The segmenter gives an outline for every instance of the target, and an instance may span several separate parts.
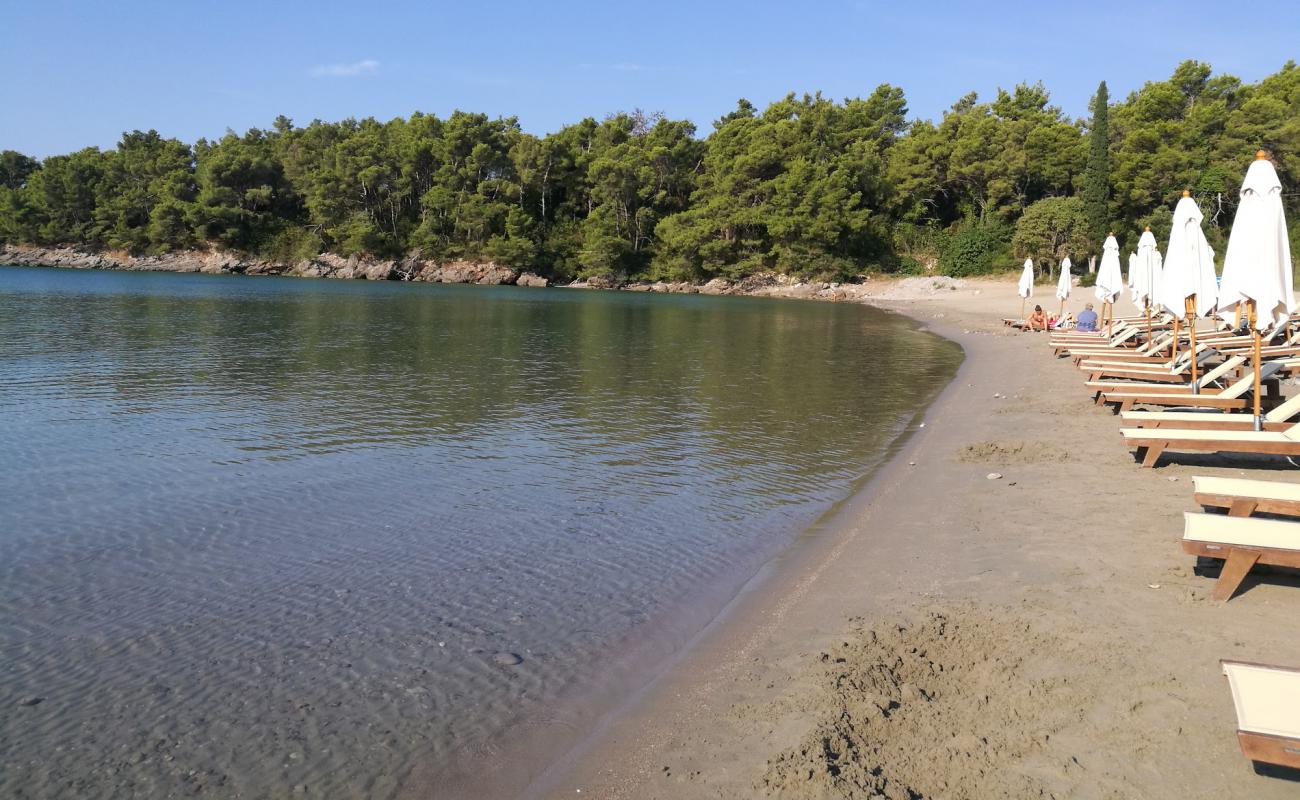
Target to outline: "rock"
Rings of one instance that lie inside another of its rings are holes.
[[[700,294],[713,295],[719,295],[731,291],[732,284],[724,278],[714,278],[703,285],[699,290]]]
[[[1001,473],[991,472],[986,475],[987,480],[998,480],[1003,477]]]
[[[484,266],[478,278],[475,282],[481,285],[507,285],[514,284],[518,276],[518,271],[490,263]]]
[[[516,285],[537,288],[544,288],[549,285],[549,281],[543,277],[531,272],[522,272],[516,280]]]
[[[29,707],[37,705],[44,701],[45,697],[35,696],[28,696],[19,700],[19,706]]]
[[[493,654],[493,661],[498,664],[506,666],[513,666],[522,663],[523,659],[519,654],[504,651]]]
[[[397,263],[393,261],[377,261],[359,264],[354,271],[354,277],[370,280],[395,280],[401,277]]]
[[[614,289],[619,287],[619,282],[612,276],[594,276],[587,279],[588,288],[595,289]]]

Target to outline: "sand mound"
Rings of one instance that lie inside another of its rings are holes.
[[[1082,698],[1059,672],[1060,639],[1023,623],[968,610],[955,613],[931,612],[917,623],[864,628],[860,621],[813,666],[816,689],[799,704],[816,714],[813,729],[794,747],[771,760],[754,788],[768,795],[786,798],[881,798],[900,799],[1049,796],[1069,765],[1043,753],[1053,733],[1074,721]]]
[[[1060,447],[1039,441],[981,441],[966,445],[958,453],[958,461],[969,463],[1030,463],[1059,462],[1068,460],[1068,453]]]

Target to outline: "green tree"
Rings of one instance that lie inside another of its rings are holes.
[[[259,252],[275,249],[276,238],[287,229],[301,224],[301,200],[287,179],[277,148],[279,135],[252,129],[242,136],[229,132],[216,142],[200,141],[197,146],[197,195],[187,214],[198,238],[223,248]],[[170,224],[172,212],[169,208],[159,217],[159,227]]]
[[[1088,251],[1090,242],[1089,223],[1082,200],[1076,197],[1053,197],[1040,200],[1029,206],[1015,225],[1012,241],[1015,257],[1032,257],[1036,263],[1045,260],[1051,265],[1059,264],[1066,256],[1073,255],[1078,259]]]
[[[95,223],[98,228],[96,238],[108,246],[138,252],[148,249],[152,245],[161,250],[185,247],[194,242],[190,228],[185,222],[188,207],[196,196],[193,155],[189,146],[175,139],[164,139],[155,131],[142,132],[138,130],[124,135],[115,149],[102,155],[102,176],[96,188]]]
[[[13,150],[0,151],[0,187],[15,190],[21,189],[26,183],[27,177],[38,169],[40,165],[35,159]]]
[[[1091,103],[1092,118],[1089,130],[1089,149],[1082,194],[1089,225],[1089,231],[1094,243],[1100,244],[1106,233],[1109,223],[1108,201],[1110,196],[1109,116],[1109,97],[1106,82],[1101,81]]]

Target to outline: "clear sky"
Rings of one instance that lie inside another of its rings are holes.
[[[1085,116],[1088,99],[1102,78],[1119,99],[1145,81],[1166,78],[1182,59],[1196,58],[1251,82],[1275,71],[1290,58],[1300,59],[1300,1],[1264,0],[1252,3],[1182,2],[885,2],[881,0],[724,2],[511,0],[446,2],[295,2],[291,0],[116,0],[5,0],[0,28],[0,147],[45,156],[89,145],[112,146],[124,130],[152,128],[187,141],[269,124],[280,113],[299,122],[370,116],[386,119],[419,110],[444,115],[457,108],[518,117],[524,129],[541,135],[581,118],[640,107],[694,120],[703,133],[742,96],[761,106],[791,91],[821,91],[835,99],[866,94],[883,81],[904,87],[912,115],[934,118],[966,91],[986,96],[1021,81],[1042,80],[1068,115]]]

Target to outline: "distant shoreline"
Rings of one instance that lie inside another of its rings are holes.
[[[136,256],[120,251],[93,252],[70,247],[45,247],[0,245],[0,265],[95,270],[221,274],[503,286],[581,288],[657,293],[745,296],[836,301],[863,301],[904,283],[925,283],[929,294],[938,289],[959,288],[964,282],[941,276],[867,279],[860,283],[809,281],[778,273],[760,273],[737,281],[718,277],[703,283],[659,281],[616,281],[601,277],[558,284],[536,273],[486,262],[460,260],[443,262],[413,258],[385,260],[356,256],[346,258],[328,253],[290,264],[227,252],[191,250],[165,254]]]

